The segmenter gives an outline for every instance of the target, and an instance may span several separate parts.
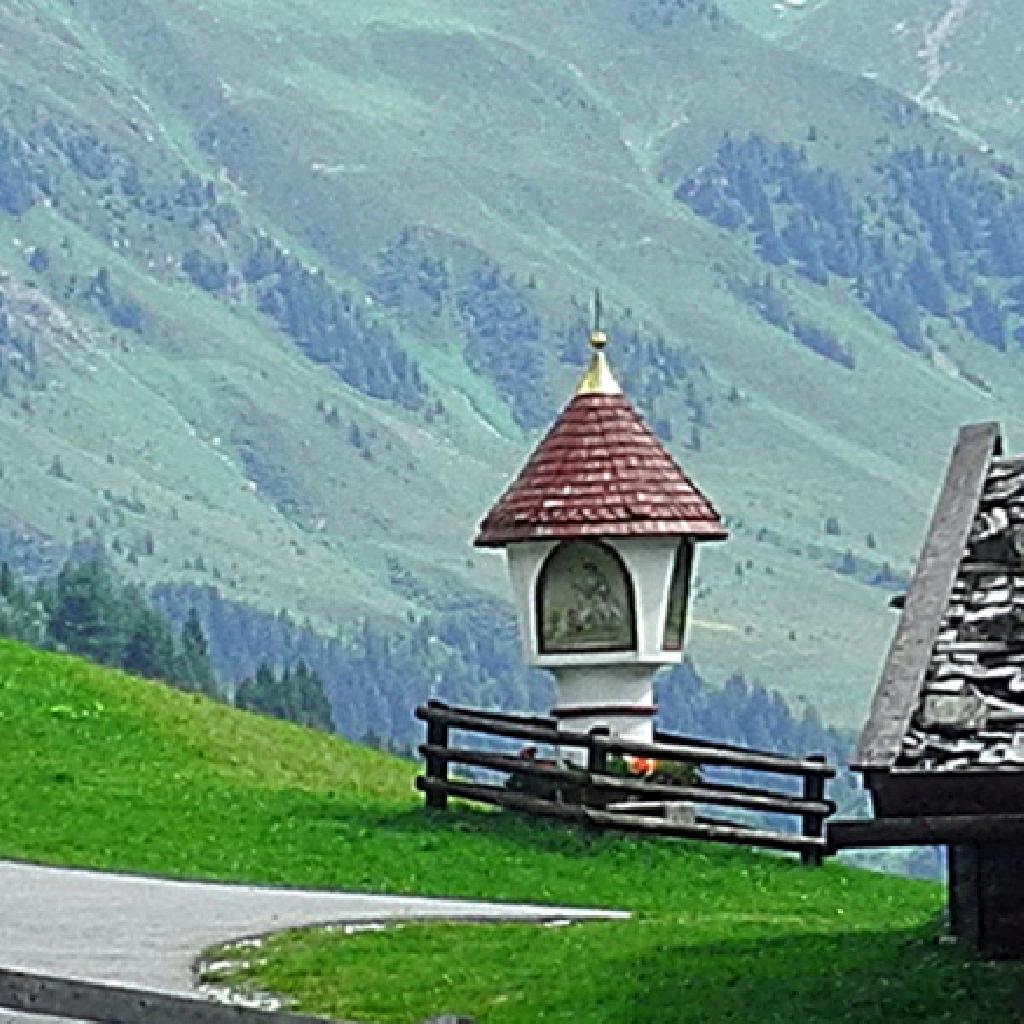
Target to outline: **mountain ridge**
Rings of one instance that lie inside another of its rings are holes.
[[[369,616],[399,629],[449,590],[508,598],[498,558],[469,550],[472,529],[571,390],[585,344],[586,297],[595,283],[609,296],[612,361],[635,405],[732,523],[733,540],[701,561],[691,649],[703,672],[722,679],[736,667],[844,724],[858,723],[888,638],[887,590],[869,584],[887,563],[897,579],[915,552],[958,423],[1001,416],[1012,435],[1018,423],[1017,350],[999,354],[949,329],[950,352],[989,392],[950,369],[950,356],[913,354],[835,277],[820,286],[792,267],[768,266],[748,240],[704,219],[672,196],[678,182],[711,159],[725,131],[785,139],[869,182],[876,157],[893,145],[962,145],[896,92],[780,52],[705,4],[604,0],[593,7],[390,3],[381,8],[239,5],[23,2],[1,65],[6,182],[0,240],[8,397],[0,400],[7,524],[27,524],[64,550],[82,542],[122,546],[119,569],[147,584],[211,586],[266,613],[285,608],[329,636]],[[736,290],[772,272],[799,321],[834,332],[857,358],[853,371],[836,365],[764,320]],[[822,663],[841,685],[820,684]],[[404,571],[422,585],[395,588]]]

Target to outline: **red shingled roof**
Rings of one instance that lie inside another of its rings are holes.
[[[475,546],[501,546],[514,541],[602,536],[687,536],[697,540],[724,539],[727,535],[714,508],[691,482],[621,394],[579,394],[569,402],[516,479],[483,520]]]

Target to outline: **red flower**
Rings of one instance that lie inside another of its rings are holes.
[[[627,755],[625,759],[627,768],[631,774],[642,776],[651,776],[657,771],[658,765],[657,761],[653,758],[640,756],[631,756]]]

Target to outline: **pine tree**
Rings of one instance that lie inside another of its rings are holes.
[[[134,618],[120,656],[120,665],[126,672],[147,678],[171,681],[175,674],[176,661],[172,634],[165,620],[146,605],[142,594],[128,590],[125,596],[136,598],[125,611]]]
[[[261,661],[253,678],[244,680],[238,687],[235,697],[236,706],[246,710],[255,711],[281,718],[286,717],[283,703],[280,699],[279,682],[272,667],[265,661]]]
[[[868,305],[877,315],[895,328],[898,339],[908,348],[915,351],[921,351],[924,347],[924,342],[917,303],[904,282],[892,283],[877,281],[869,297]]]
[[[948,315],[949,310],[944,281],[934,261],[923,248],[919,248],[915,258],[906,271],[905,281],[918,303],[935,316],[944,317]]]
[[[286,666],[278,679],[269,663],[260,663],[254,678],[245,680],[236,690],[235,706],[326,731],[333,731],[332,715],[321,678],[300,658],[293,670]]]
[[[299,659],[292,680],[294,699],[295,720],[304,725],[330,732],[334,729],[330,706],[326,697],[322,680],[316,672],[308,667],[304,660]]]
[[[112,577],[107,567],[97,559],[78,566],[66,563],[58,575],[53,601],[54,605],[49,625],[49,639],[66,650],[103,664],[118,664],[124,641],[123,632],[118,613],[120,609]]]
[[[0,596],[10,599],[13,598],[17,590],[20,590],[15,581],[13,573],[8,562],[4,561],[0,567]]]
[[[178,647],[176,681],[186,688],[213,696],[217,694],[216,680],[209,654],[208,642],[195,608],[191,607],[181,631]]]

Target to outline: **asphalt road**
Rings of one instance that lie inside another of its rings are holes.
[[[206,947],[241,937],[312,924],[423,919],[545,921],[555,919],[578,920],[626,916],[611,912],[549,907],[186,882],[107,873],[50,868],[0,861],[0,967],[17,970],[185,994],[193,993],[192,965]],[[44,1017],[19,1015],[0,1009],[0,1024],[44,1024]]]

